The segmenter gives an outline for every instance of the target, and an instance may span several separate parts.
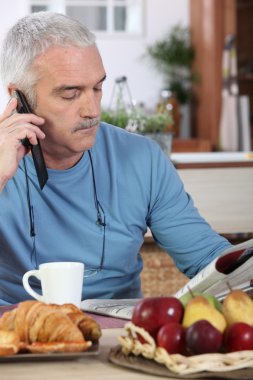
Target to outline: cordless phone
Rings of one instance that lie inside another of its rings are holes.
[[[37,145],[32,145],[27,138],[26,138],[22,140],[23,145],[27,147],[32,150],[31,151],[36,171],[40,187],[42,190],[48,179],[48,174],[46,166],[39,139],[36,141],[38,141]],[[29,106],[26,99],[24,95],[21,91],[17,90],[16,89],[15,94],[15,95],[18,101],[17,110],[18,113],[33,113],[33,112]]]

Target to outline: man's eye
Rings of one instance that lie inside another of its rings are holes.
[[[95,87],[94,90],[96,92],[101,92],[102,91],[102,87]]]
[[[74,92],[64,94],[63,96],[62,94],[62,99],[67,100],[72,100],[76,98],[76,96],[77,98],[79,93],[77,90],[76,92],[72,93]]]
[[[72,100],[76,98],[76,95],[71,95],[73,96],[62,96],[62,99],[67,100]]]

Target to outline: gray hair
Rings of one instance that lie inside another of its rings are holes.
[[[36,98],[35,87],[39,77],[32,69],[33,63],[36,57],[52,46],[67,46],[86,47],[95,44],[95,35],[79,22],[65,15],[52,12],[38,12],[29,15],[19,20],[9,31],[3,43],[2,48],[0,62],[0,68],[3,85],[7,88],[9,84],[13,84],[26,94],[26,95],[33,109],[36,103]]]

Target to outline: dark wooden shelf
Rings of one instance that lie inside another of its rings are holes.
[[[240,75],[238,78],[239,81],[242,81],[253,82],[253,74],[251,75]]]

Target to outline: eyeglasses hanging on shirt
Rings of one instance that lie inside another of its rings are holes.
[[[92,177],[94,196],[94,200],[97,213],[96,220],[96,224],[103,229],[102,248],[99,265],[96,267],[91,267],[85,266],[84,275],[85,278],[90,277],[95,275],[103,269],[105,253],[105,236],[106,220],[106,216],[103,208],[98,199],[94,169],[93,161],[91,152],[88,149],[89,161],[90,159]],[[38,261],[35,240],[36,236],[36,232],[34,216],[34,208],[31,201],[30,187],[29,182],[29,178],[27,170],[26,160],[24,156],[23,163],[26,180],[27,198],[28,207],[29,211],[30,231],[30,236],[34,239],[33,243],[33,249],[31,259],[35,258],[36,267],[38,267]]]

